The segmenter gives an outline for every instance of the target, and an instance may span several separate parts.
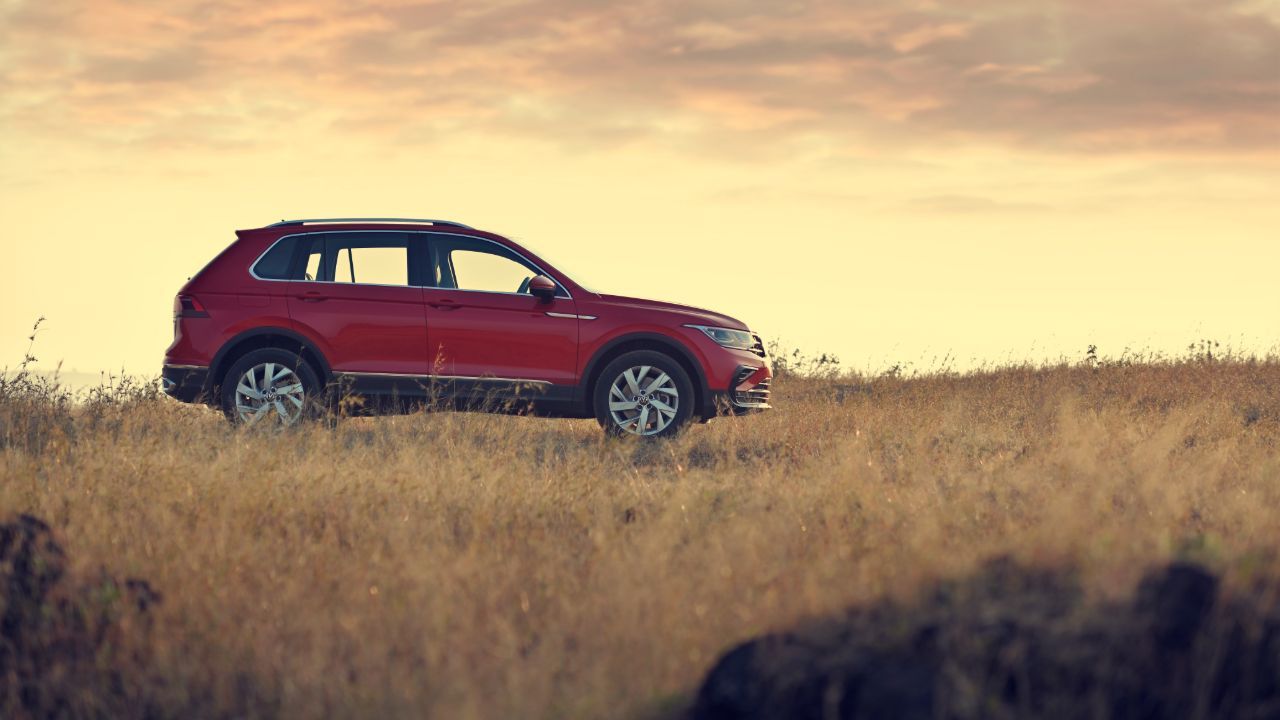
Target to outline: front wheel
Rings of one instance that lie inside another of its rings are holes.
[[[593,407],[596,418],[606,432],[616,435],[632,435],[649,438],[673,435],[687,424],[693,413],[695,401],[693,385],[688,374],[680,364],[668,355],[654,351],[633,351],[616,358],[602,370],[593,389]]]
[[[314,371],[295,353],[276,348],[266,348],[250,352],[232,364],[221,384],[221,403],[224,413],[233,424],[255,425],[266,424],[289,426],[295,424],[305,417],[315,415],[320,393],[320,382]]]

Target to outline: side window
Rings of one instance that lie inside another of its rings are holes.
[[[527,293],[528,281],[540,272],[525,260],[502,246],[485,241],[458,237],[437,236],[432,238],[433,260],[430,274],[436,287],[478,291],[509,293]],[[568,296],[562,289],[558,294]]]
[[[458,289],[513,293],[524,291],[528,279],[534,274],[532,270],[509,258],[491,253],[467,249],[453,249],[448,253],[455,285]]]
[[[297,242],[297,237],[286,237],[272,245],[262,257],[257,260],[252,269],[253,273],[259,278],[273,280],[284,280],[293,279],[291,269]]]
[[[408,286],[411,282],[409,245],[403,233],[330,233],[325,236],[323,264],[314,254],[306,259],[309,273],[313,262],[321,266],[322,276],[317,278],[342,283]]]
[[[311,281],[319,280],[321,276],[323,257],[323,243],[313,243],[307,253],[303,263],[303,277],[300,279]]]
[[[420,255],[424,256],[421,242],[410,246],[405,233],[385,232],[362,232],[336,233],[314,233],[286,237],[275,243],[253,266],[254,274],[263,279],[331,282],[403,286],[418,284],[413,267]]]
[[[336,250],[336,261],[332,278],[333,282],[346,283],[354,283],[354,263],[350,247],[338,247]]]

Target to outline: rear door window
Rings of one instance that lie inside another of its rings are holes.
[[[336,248],[333,281],[340,283],[390,285],[409,286],[409,255],[407,245],[402,244],[395,246],[354,246],[339,239],[340,245]]]
[[[310,246],[304,249],[302,263],[303,273],[302,280],[309,281],[316,281],[321,279],[324,255],[324,246],[322,241],[318,242],[314,241],[307,244]]]

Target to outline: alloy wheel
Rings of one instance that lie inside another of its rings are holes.
[[[279,423],[286,426],[294,424],[302,415],[305,402],[305,389],[297,374],[288,366],[278,363],[261,363],[248,369],[240,379],[235,390],[235,410],[240,421],[248,425],[254,425],[274,416]]]
[[[610,416],[615,424],[622,430],[628,433],[641,436],[651,436],[659,434],[673,422],[678,413],[680,397],[674,380],[665,372],[655,366],[643,365],[630,368],[618,375],[611,385],[608,399]]]

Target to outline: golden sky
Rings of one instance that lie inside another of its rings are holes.
[[[695,0],[430,2],[407,0],[226,1],[0,0],[0,252],[0,367],[20,361],[31,321],[48,316],[36,353],[44,367],[156,373],[170,337],[173,293],[241,229],[293,216],[441,216],[510,235],[601,289],[710,307],[742,318],[764,335],[812,351],[834,351],[850,366],[874,371],[902,361],[923,369],[949,354],[960,368],[987,362],[1081,356],[1089,343],[1112,355],[1127,347],[1174,352],[1203,337],[1266,353],[1280,341],[1280,3],[1273,0],[876,0],[789,2]]]

